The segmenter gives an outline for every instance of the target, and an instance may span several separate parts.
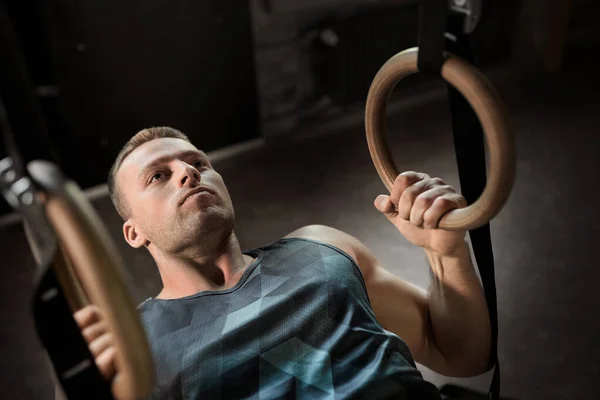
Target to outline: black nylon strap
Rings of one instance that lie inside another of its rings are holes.
[[[451,114],[454,141],[461,191],[468,204],[474,203],[483,191],[486,183],[485,147],[482,127],[474,111],[465,98],[452,85],[447,85],[448,96]],[[490,319],[492,337],[490,358],[488,368],[495,367],[492,381],[490,387],[490,397],[494,400],[499,399],[500,377],[500,370],[497,357],[498,325],[494,259],[490,231],[490,225],[488,224],[469,232],[474,254],[484,290]],[[473,64],[474,59],[469,37],[462,35],[457,37],[456,41],[448,41],[447,50]]]
[[[419,71],[440,75],[444,59],[444,50],[447,50],[473,64],[474,59],[469,37],[462,32],[463,16],[450,12],[447,0],[421,0],[418,42],[419,49],[418,60]],[[447,90],[451,115],[454,141],[461,191],[468,204],[472,204],[481,195],[486,183],[485,144],[481,125],[475,113],[464,97],[452,85],[447,85]],[[496,288],[493,254],[489,223],[469,232],[474,255],[481,278],[490,318],[492,340],[488,368],[495,367],[493,377],[488,395],[494,400],[499,399],[500,379],[500,371],[497,355],[498,329]],[[455,40],[446,40],[446,32],[454,36]]]
[[[418,45],[419,50],[418,57],[418,67],[419,71],[426,72],[439,75],[444,60],[443,54],[445,43],[445,35],[449,13],[446,0],[421,0],[420,7]]]

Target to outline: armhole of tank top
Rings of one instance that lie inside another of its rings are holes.
[[[337,252],[347,258],[358,272],[360,276],[360,281],[369,302],[370,304],[370,300],[363,274],[355,260],[345,251],[333,245],[318,240],[303,238],[285,238],[278,241],[281,242],[298,240],[302,241],[309,242],[327,247]]]

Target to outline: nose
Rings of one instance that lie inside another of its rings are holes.
[[[182,161],[179,166],[180,170],[180,176],[178,180],[181,187],[190,186],[195,186],[199,183],[201,179],[198,170],[194,167]]]

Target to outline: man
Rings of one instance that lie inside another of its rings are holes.
[[[161,292],[138,307],[155,359],[158,382],[153,398],[247,398],[260,399],[301,398],[440,399],[436,386],[424,381],[415,366],[416,361],[446,376],[467,377],[486,372],[490,351],[490,322],[482,289],[472,264],[464,232],[450,232],[436,229],[439,219],[449,210],[465,206],[465,200],[440,179],[411,171],[398,175],[391,194],[376,197],[374,206],[390,220],[407,240],[424,249],[432,269],[432,284],[427,293],[387,271],[360,241],[346,233],[326,226],[305,226],[262,248],[243,253],[235,235],[233,206],[225,184],[204,153],[198,150],[182,132],[166,127],[144,129],[132,138],[119,154],[108,178],[112,200],[123,221],[124,238],[133,248],[146,248],[155,260],[164,286]],[[100,311],[91,306],[74,314],[102,373],[111,381],[117,375],[111,337],[103,325]]]

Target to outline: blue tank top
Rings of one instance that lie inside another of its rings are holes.
[[[423,380],[406,345],[397,335],[385,330],[379,325],[371,308],[361,272],[352,258],[339,249],[324,243],[302,239],[283,239],[270,245],[244,253],[256,257],[235,287],[224,291],[205,291],[188,297],[171,300],[148,299],[138,307],[147,333],[155,361],[158,383],[152,399],[341,399],[345,398],[392,399],[440,399],[440,394],[434,385]]]

